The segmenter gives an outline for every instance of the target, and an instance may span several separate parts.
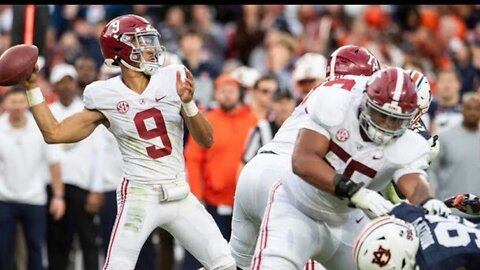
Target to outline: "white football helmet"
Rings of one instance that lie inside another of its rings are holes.
[[[322,54],[308,52],[303,55],[296,61],[294,69],[292,73],[292,80],[295,82],[300,81],[304,79],[316,79],[322,81],[324,81],[326,77],[326,70],[327,60]]]
[[[406,70],[414,82],[417,93],[417,103],[418,111],[416,115],[412,118],[411,124],[415,124],[419,120],[421,116],[428,112],[429,107],[432,100],[431,87],[429,82],[425,75],[420,72],[415,70],[410,69]]]
[[[419,239],[413,225],[404,221],[391,216],[385,216],[372,220],[366,227],[356,238],[354,249],[354,260],[358,270],[415,270],[415,258],[419,245]]]

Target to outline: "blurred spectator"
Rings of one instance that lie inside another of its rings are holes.
[[[211,102],[213,97],[212,98],[213,79],[217,77],[220,69],[202,56],[203,42],[201,34],[192,28],[190,28],[181,34],[179,42],[181,52],[180,56],[183,64],[189,69],[194,77],[196,88],[195,95],[196,101],[208,106]]]
[[[476,70],[476,83],[479,84],[480,82],[480,30],[479,33],[477,37],[475,38],[470,46],[471,52],[471,59],[473,68]],[[480,27],[480,22],[479,25]]]
[[[294,96],[298,105],[301,102],[308,93],[308,92],[322,83],[326,78],[326,73],[327,59],[323,55],[315,53],[306,53],[296,60],[292,75],[292,81],[294,92]]]
[[[247,94],[249,97],[246,103],[250,108],[252,112],[258,120],[268,119],[271,112],[271,108],[272,106],[274,93],[278,90],[279,84],[275,77],[270,75],[264,75],[257,79],[252,88],[249,89]]]
[[[320,53],[325,53],[328,49],[332,26],[332,19],[329,15],[321,16],[319,7],[312,5],[297,5],[297,18],[301,26],[301,31],[299,35],[299,48],[297,48],[297,53],[302,54],[307,52]]]
[[[80,52],[81,55],[85,54],[91,56],[94,60],[98,69],[103,62],[103,57],[101,52],[100,45],[98,39],[99,33],[96,32],[96,26],[98,22],[94,24],[90,24],[84,17],[77,17],[73,25],[73,29],[76,35],[81,49]],[[71,64],[75,63],[76,57],[72,56],[71,60],[70,58],[65,59]],[[100,20],[100,24],[103,26],[102,20]]]
[[[230,44],[227,53],[228,57],[233,57],[238,58],[240,62],[244,65],[248,64],[248,60],[251,53],[255,47],[261,44],[265,34],[265,30],[261,26],[261,7],[258,5],[242,5],[241,14],[237,19],[235,28],[230,39]]]
[[[200,34],[202,38],[203,42],[203,48],[206,55],[206,60],[211,63],[215,65],[220,66],[223,61],[226,50],[227,44],[227,40],[225,34],[223,25],[215,21],[215,10],[212,6],[206,5],[191,5],[191,15],[192,17],[191,26],[195,28]]]
[[[192,193],[196,195],[199,200],[203,201],[207,210],[212,216],[226,240],[230,240],[232,211],[236,182],[237,170],[240,163],[244,144],[249,131],[256,123],[257,119],[247,106],[242,105],[240,101],[240,91],[238,82],[230,75],[225,74],[218,77],[215,81],[214,96],[218,106],[205,114],[212,126],[215,142],[210,148],[201,148],[189,134],[185,148],[185,155],[188,179]],[[197,269],[202,265],[186,252],[182,268],[186,270]]]
[[[453,63],[457,71],[460,76],[461,85],[460,94],[461,95],[474,89],[474,85],[478,80],[477,73],[476,69],[472,66],[472,55],[469,44],[463,40],[458,39],[451,42],[452,59]]]
[[[101,172],[102,168],[98,167],[98,154],[101,150],[101,135],[99,130],[95,130],[90,136],[80,142],[69,144],[62,144],[62,157],[60,161],[62,173],[62,178],[65,184],[65,200],[67,209],[65,214],[59,221],[49,218],[47,228],[47,237],[49,264],[49,269],[67,269],[74,236],[78,235],[82,251],[84,269],[99,269],[99,248],[96,241],[97,230],[94,222],[94,218],[102,203],[102,183]],[[51,71],[50,80],[59,98],[49,106],[53,114],[58,121],[84,109],[83,101],[79,98],[76,80],[78,74],[73,66],[66,64],[57,64]],[[52,196],[51,191],[48,198]]]
[[[247,139],[242,157],[242,162],[238,172],[240,172],[244,165],[254,157],[262,146],[271,141],[283,123],[290,115],[293,111],[295,107],[295,100],[289,91],[278,90],[274,95],[273,108],[271,117],[267,119],[261,119],[254,128],[251,129],[247,138]]]
[[[96,64],[94,60],[91,56],[80,56],[75,60],[74,65],[78,76],[77,81],[80,96],[83,96],[83,92],[86,86],[96,80],[97,80],[98,70]]]
[[[251,52],[249,56],[248,62],[248,66],[249,66],[261,72],[265,72],[265,61],[267,48],[274,44],[278,43],[279,39],[280,39],[281,31],[274,29],[267,29],[263,38],[262,43],[258,44]]]
[[[186,25],[186,15],[184,10],[181,6],[175,5],[167,9],[164,21],[160,22],[157,28],[161,36],[160,41],[167,51],[173,53],[178,54],[180,50],[178,43],[180,34],[185,31]]]
[[[435,85],[436,89],[434,93],[434,97],[428,111],[428,117],[425,118],[425,124],[429,129],[432,134],[437,134],[461,121],[462,117],[460,111],[460,103],[461,99],[460,92],[460,86],[459,76],[455,70],[451,68],[443,69],[438,71]]]
[[[451,128],[443,132],[439,132],[440,149],[438,157],[433,161],[429,170],[430,181],[435,188],[436,196],[441,199],[457,194],[466,193],[480,193],[480,181],[477,179],[480,174],[480,168],[479,164],[480,158],[480,133],[479,129],[480,113],[480,95],[474,92],[463,95],[462,114],[462,118],[461,122],[453,124]],[[466,214],[454,210],[456,214],[463,216]]]
[[[47,215],[57,221],[65,214],[64,187],[61,179],[60,158],[58,146],[47,147],[40,132],[28,108],[27,97],[23,88],[15,87],[6,92],[3,104],[6,111],[0,118],[0,166],[3,170],[0,170],[0,230],[3,234],[0,238],[0,269],[10,270],[12,266],[13,250],[13,243],[17,221],[21,223],[25,237],[28,257],[28,270],[44,269],[44,252]],[[47,196],[45,186],[47,182],[51,182],[53,193],[47,211]]]
[[[290,89],[291,81],[291,71],[296,57],[294,51],[296,46],[296,42],[292,35],[285,32],[281,32],[279,38],[276,43],[273,43],[268,46],[266,51],[265,64],[264,69],[259,71],[265,74],[269,73],[274,75],[278,81],[281,88]]]

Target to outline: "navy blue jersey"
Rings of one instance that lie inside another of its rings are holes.
[[[409,129],[419,134],[427,140],[430,139],[431,135],[423,121],[420,118],[416,123],[410,126]]]
[[[453,215],[446,217],[425,214],[425,209],[415,206],[403,202],[394,208],[390,213],[396,217],[411,223],[415,226],[417,234],[420,240],[420,246],[416,256],[416,262],[421,270],[455,270],[460,267],[466,270],[476,270],[480,269],[480,224],[475,224],[461,217]]]

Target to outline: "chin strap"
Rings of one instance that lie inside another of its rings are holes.
[[[139,72],[143,72],[143,70],[139,68],[133,66],[129,64],[125,61],[122,58],[120,61],[123,65],[132,70]]]

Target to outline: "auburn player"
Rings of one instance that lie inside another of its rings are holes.
[[[222,236],[212,217],[190,191],[185,178],[185,169],[183,153],[183,125],[184,121],[198,144],[208,148],[213,142],[211,126],[193,102],[194,84],[192,75],[185,67],[177,65],[161,66],[164,49],[160,44],[160,36],[157,30],[144,18],[134,15],[125,15],[112,19],[104,28],[100,37],[101,49],[107,65],[120,66],[121,74],[107,80],[94,82],[88,85],[84,92],[84,110],[59,122],[53,117],[36,82],[37,73],[33,74],[25,83],[32,111],[45,139],[49,143],[67,143],[79,141],[89,136],[98,125],[104,124],[116,138],[123,157],[124,165],[124,178],[117,190],[118,211],[103,269],[124,270],[134,269],[139,252],[145,240],[154,229],[159,226],[167,230],[193,255],[208,269],[235,269],[235,263],[230,253],[228,245]]]
[[[480,225],[471,222],[461,217],[453,215],[443,216],[426,214],[423,208],[402,202],[393,208],[389,216],[377,218],[367,225],[365,229],[357,236],[354,249],[354,259],[358,270],[378,270],[382,269],[401,270],[472,270],[477,269],[480,264]]]

